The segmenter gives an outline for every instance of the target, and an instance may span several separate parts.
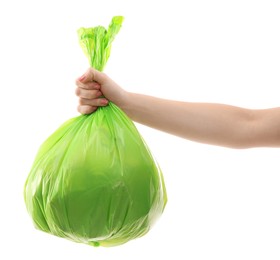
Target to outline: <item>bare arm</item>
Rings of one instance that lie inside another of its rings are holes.
[[[102,94],[109,100],[113,102],[117,105],[133,120],[140,123],[193,141],[215,145],[234,148],[267,147],[280,147],[280,108],[276,108],[259,110],[255,110],[220,104],[182,102],[162,99],[144,95],[126,92],[106,75],[97,71],[90,69],[82,80],[77,80],[77,94],[80,98],[80,105],[78,109],[81,113],[92,113],[99,105],[106,105],[106,99],[97,98]]]
[[[167,100],[131,93],[130,97],[122,107],[127,114],[135,121],[166,132],[194,141],[210,144],[234,148],[245,148],[262,146],[273,147],[280,146],[280,108],[261,110],[254,110],[220,104],[182,102]]]

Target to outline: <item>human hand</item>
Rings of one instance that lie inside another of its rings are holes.
[[[76,80],[76,84],[77,86],[76,90],[76,94],[79,98],[79,102],[78,111],[82,114],[89,114],[94,112],[100,106],[105,106],[111,101],[117,105],[121,106],[125,99],[126,93],[122,88],[106,75],[106,74],[92,68],[89,68],[86,73]]]

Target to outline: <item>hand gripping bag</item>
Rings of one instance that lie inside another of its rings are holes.
[[[120,108],[110,102],[108,106],[99,108],[95,113],[88,115],[81,115],[67,121],[46,140],[40,147],[25,184],[24,191],[24,196],[27,209],[37,229],[78,242],[96,246],[112,246],[122,244],[132,239],[142,236],[148,232],[154,222],[163,212],[167,199],[163,176],[159,167],[153,158],[147,146],[133,123]],[[78,32],[80,44],[88,58],[91,66],[102,71],[110,54],[111,44],[120,29],[123,19],[119,16],[113,18],[108,30],[100,26],[92,28],[80,28]]]

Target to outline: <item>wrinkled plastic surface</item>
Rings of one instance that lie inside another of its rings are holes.
[[[147,233],[154,222],[162,213],[167,200],[166,192],[162,173],[132,121],[112,102],[106,107],[100,107],[95,113],[88,115],[82,115],[67,121],[41,145],[25,185],[24,194],[27,209],[37,229],[78,242],[96,246],[112,246],[122,244]],[[101,26],[93,28],[81,28],[78,32],[80,43],[92,66],[100,70],[103,69],[110,55],[111,44],[122,23],[123,17],[114,17],[107,31]]]

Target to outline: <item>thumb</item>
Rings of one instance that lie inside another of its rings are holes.
[[[105,80],[105,74],[93,68],[89,68],[86,72],[86,73],[82,75],[79,79],[79,81],[81,81],[83,83],[93,82],[94,81],[100,84],[103,84]]]

